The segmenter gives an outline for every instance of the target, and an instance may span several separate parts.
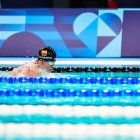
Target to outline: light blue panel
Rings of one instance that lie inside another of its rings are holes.
[[[13,24],[25,24],[26,18],[25,16],[0,16],[0,24],[10,24],[8,23]]]
[[[40,37],[41,39],[46,40],[51,40],[49,39],[56,40],[62,40],[62,39],[59,33],[55,31],[51,31],[47,32],[46,30],[46,32],[36,31],[32,31],[32,33],[33,33]]]
[[[93,20],[95,21],[91,23],[84,31],[80,33],[79,37],[82,42],[92,51],[93,55],[94,58],[96,55],[97,41],[97,31],[98,19],[95,19],[97,20]]]
[[[0,31],[0,40],[4,40],[11,36],[12,35],[19,32],[20,31]]]
[[[121,51],[122,37],[122,30],[119,35],[111,42],[95,57],[121,57]]]
[[[140,8],[118,8],[118,10],[127,11],[140,11]]]
[[[72,57],[72,55],[65,43],[64,44],[63,40],[46,40],[44,41],[46,45],[49,45],[53,47],[56,52],[57,56],[57,58],[62,58],[65,57],[63,58]]]
[[[90,25],[93,21],[97,19],[97,15],[93,13],[87,12],[88,13],[84,13],[77,17],[75,21],[74,20],[73,28],[76,35],[78,35]]]
[[[26,24],[54,24],[54,16],[26,16]]]
[[[101,20],[99,16],[98,21],[98,36],[107,36],[105,37],[110,36],[116,36],[115,32],[105,23],[104,22],[103,20],[102,22],[102,18]]]

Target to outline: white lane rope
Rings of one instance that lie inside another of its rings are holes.
[[[131,106],[127,106],[123,107],[119,106],[98,106],[100,107],[94,106],[79,106],[81,105],[74,106],[70,106],[66,105],[62,106],[53,105],[51,106],[39,105],[35,106],[31,105],[22,105],[24,106],[16,105],[0,105],[0,116],[5,116],[10,115],[8,116],[25,115],[46,115],[54,117],[98,117],[96,116],[103,117],[116,117],[135,118],[140,118],[140,106],[135,107]]]
[[[29,123],[15,124],[14,123],[2,124],[1,122],[0,127],[0,136],[9,136],[14,137],[12,136],[29,137],[56,137],[60,136],[71,137],[71,136],[78,137],[84,137],[89,136],[93,137],[104,136],[131,136],[135,137],[140,138],[140,132],[139,134],[140,124],[134,125],[128,125],[124,124],[120,125],[107,124],[107,125],[94,124],[90,125],[84,124],[61,124],[63,125],[57,124],[27,124]]]
[[[131,65],[135,65],[139,66],[140,64],[140,59],[129,59],[125,58],[121,59],[103,58],[100,59],[96,58],[95,59],[89,58],[57,58],[55,65],[68,65],[66,66],[75,65],[77,66],[82,65],[101,65],[99,66],[104,65],[128,65],[126,66]],[[0,58],[0,65],[20,65],[24,64],[29,61],[32,61],[32,58]]]

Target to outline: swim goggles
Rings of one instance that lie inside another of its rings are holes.
[[[48,61],[49,66],[50,65],[52,65],[56,62],[54,61]]]

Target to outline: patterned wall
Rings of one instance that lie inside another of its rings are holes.
[[[69,58],[73,57],[78,58],[84,58],[107,57],[140,57],[140,48],[139,50],[140,43],[139,39],[140,29],[140,9],[118,9],[114,10],[94,9],[28,9],[8,10],[4,10],[0,10],[0,56],[36,56],[39,50],[44,44],[51,45],[55,49],[57,53],[57,57],[64,58]]]

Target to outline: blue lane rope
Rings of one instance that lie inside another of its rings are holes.
[[[3,89],[1,90],[0,91],[0,97],[19,96],[29,96],[33,97],[31,96],[46,97],[111,97],[118,96],[122,97],[131,96],[140,96],[140,90],[134,90],[136,91],[130,90],[44,90],[40,89],[34,90],[27,89],[23,90],[11,90]]]
[[[107,78],[99,78],[101,77],[97,78],[46,78],[40,77],[36,78],[28,77],[21,77],[17,78],[13,77],[0,77],[0,83],[38,83],[42,84],[43,83],[50,84],[63,83],[80,84],[140,84],[140,78],[111,78],[113,77]]]

